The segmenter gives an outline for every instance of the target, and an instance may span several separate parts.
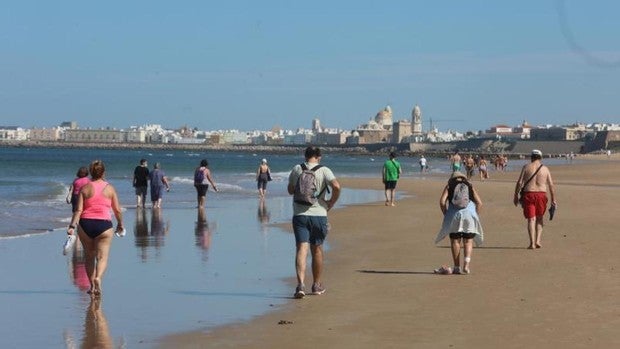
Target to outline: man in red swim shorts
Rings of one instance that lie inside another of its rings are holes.
[[[543,219],[548,201],[546,194],[549,191],[551,198],[552,205],[556,206],[555,193],[555,189],[551,174],[548,168],[541,163],[542,152],[536,149],[531,152],[531,162],[523,166],[522,170],[516,184],[513,202],[516,207],[521,202],[523,213],[528,222],[528,231],[530,242],[529,249],[541,248],[541,238],[543,227]],[[522,189],[524,193],[520,201],[519,194]]]

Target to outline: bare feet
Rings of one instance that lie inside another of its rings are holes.
[[[542,246],[540,243],[536,243],[535,247],[538,249],[542,247]]]
[[[394,202],[393,203],[392,201],[391,206],[396,206]]]
[[[389,202],[387,200],[385,203],[385,206],[389,206]]]
[[[101,280],[98,278],[94,278],[93,280],[93,284],[92,293],[94,296],[100,296],[101,294]]]
[[[533,249],[536,248],[532,245],[530,245],[526,248],[529,249]]]

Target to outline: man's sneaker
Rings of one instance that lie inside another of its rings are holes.
[[[319,283],[315,283],[312,287],[312,294],[315,295],[320,295],[324,293],[325,293],[326,289]]]
[[[300,286],[297,286],[294,294],[294,298],[299,299],[304,298],[306,294],[305,295],[305,290],[303,285],[298,285]]]

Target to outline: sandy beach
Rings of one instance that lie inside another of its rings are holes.
[[[517,172],[491,173],[491,179],[484,182],[474,181],[484,203],[481,214],[485,235],[485,245],[474,250],[470,275],[434,275],[431,270],[443,264],[450,264],[451,258],[447,240],[437,245],[432,243],[442,221],[437,200],[445,183],[443,177],[404,178],[399,181],[398,190],[408,195],[393,207],[385,207],[382,202],[351,206],[331,212],[330,250],[326,253],[324,278],[327,294],[287,302],[275,311],[246,323],[205,331],[182,333],[164,338],[160,343],[161,347],[192,348],[474,348],[607,348],[619,346],[620,310],[617,299],[620,287],[617,251],[620,246],[615,220],[620,192],[620,159],[592,156],[585,163],[550,166],[556,184],[558,208],[554,221],[546,221],[541,250],[526,250],[528,242],[525,220],[520,209],[511,204]],[[340,179],[344,188],[383,189],[379,179]],[[293,291],[293,262],[291,258],[291,295]]]

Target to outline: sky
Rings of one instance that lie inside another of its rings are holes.
[[[519,1],[419,1],[415,0],[295,1],[249,0],[205,1],[57,1],[3,0],[0,15],[0,126],[53,127],[64,121],[77,121],[80,127],[125,127],[156,123],[168,128],[187,126],[205,130],[231,129],[255,130],[311,128],[312,119],[319,118],[322,126],[350,130],[367,122],[388,104],[392,108],[394,120],[410,119],[413,106],[420,105],[424,131],[432,125],[442,130],[484,130],[499,124],[519,126],[524,120],[533,125],[604,122],[620,123],[620,26],[618,1],[523,0]]]

